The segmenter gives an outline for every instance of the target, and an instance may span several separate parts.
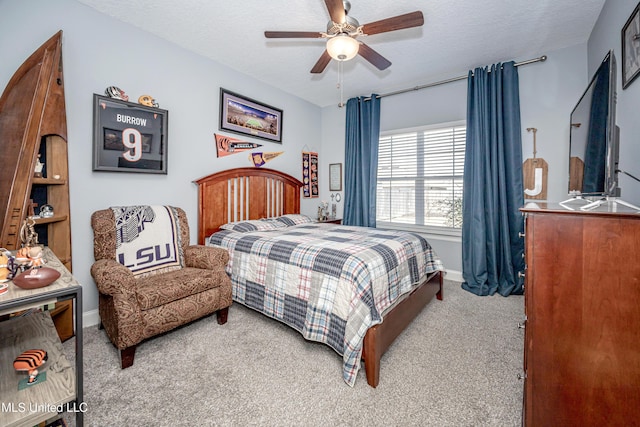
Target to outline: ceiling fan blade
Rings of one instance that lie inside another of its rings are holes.
[[[345,22],[345,10],[344,5],[342,0],[325,0],[325,3],[329,12],[332,21],[339,24]]]
[[[370,35],[393,31],[402,29],[422,26],[424,23],[424,17],[422,11],[417,11],[381,20],[366,24],[362,26],[363,34]]]
[[[331,60],[332,59],[326,49],[325,50],[319,59],[311,70],[311,73],[317,74],[322,73]]]
[[[360,43],[358,54],[364,58],[380,70],[384,70],[390,66],[391,62],[389,61],[370,47],[364,43]]]
[[[321,38],[323,33],[317,32],[290,31],[265,31],[264,33],[266,38]]]

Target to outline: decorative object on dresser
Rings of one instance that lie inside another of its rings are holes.
[[[93,171],[130,172],[137,172],[161,174],[167,174],[168,111],[135,103],[131,103],[121,99],[102,96],[94,94]]]
[[[144,340],[215,312],[219,324],[226,324],[231,298],[231,283],[224,269],[229,257],[227,250],[189,244],[189,228],[186,215],[182,209],[165,206],[132,206],[100,210],[92,213],[91,222],[94,233],[94,256],[96,261],[90,269],[99,291],[99,312],[101,323],[111,341],[120,351],[122,369],[133,365],[136,346]],[[158,233],[158,229],[149,227],[150,220],[158,218],[162,210],[166,211],[167,231],[172,243],[153,239]],[[122,241],[136,242],[130,230],[151,249],[133,251],[133,258],[129,257],[130,252],[117,252]],[[176,247],[170,251],[175,263],[167,265],[152,254],[158,252],[167,257],[167,245]],[[159,261],[153,269],[146,268],[152,260]],[[119,228],[126,223],[133,223],[132,227],[126,227],[128,232]],[[119,215],[116,224],[116,211]],[[162,245],[155,249],[155,245]]]
[[[616,207],[617,212],[609,212],[604,206],[592,212],[570,211],[558,205],[529,203],[522,210],[526,216],[525,343],[524,352],[524,426],[559,426],[563,425],[590,426],[636,425],[640,417],[640,329],[640,287],[637,282],[640,277],[640,215],[625,207]]]
[[[216,173],[197,180],[199,197],[199,242],[227,247],[235,261],[228,265],[236,300],[270,317],[275,318],[300,331],[305,338],[326,343],[343,356],[343,379],[352,386],[360,366],[360,357],[364,362],[368,385],[375,387],[379,384],[380,358],[393,342],[434,296],[442,300],[443,267],[427,241],[417,235],[378,229],[321,225],[300,212],[300,190],[304,183],[279,171],[265,169],[239,168]],[[277,314],[261,301],[274,291],[269,277],[260,277],[251,286],[251,298],[247,298],[245,270],[239,268],[247,256],[263,265],[269,264],[268,271],[279,271],[287,277],[300,277],[292,272],[304,270],[303,290],[294,290],[302,283],[286,283],[286,291],[277,295]],[[374,300],[353,296],[353,309],[345,307],[344,297],[351,301],[350,295],[333,298],[337,277],[352,284],[348,288],[363,290],[361,295],[387,295]],[[326,292],[326,302],[333,308],[319,309],[316,304],[317,292]],[[405,250],[405,261],[415,266],[405,270],[393,248]],[[368,269],[370,265],[380,273],[373,282],[370,272],[353,272],[351,267]],[[343,246],[350,241],[351,251],[342,251],[334,247]],[[408,277],[398,270],[416,272],[417,276]],[[322,291],[317,287],[318,281],[328,284]],[[386,263],[379,257],[384,252],[390,262]],[[332,310],[350,318],[348,323]],[[298,326],[309,323],[308,327],[302,332]],[[300,320],[306,311],[309,322]],[[394,279],[402,277],[402,286]],[[391,286],[398,292],[388,293]],[[302,259],[306,266],[297,265]],[[253,243],[239,245],[239,241]],[[325,319],[326,327],[319,326]],[[304,256],[299,252],[307,248]]]
[[[524,161],[522,166],[523,172],[524,199],[539,200],[546,200],[547,196],[548,163],[543,159],[537,157],[537,149],[536,134],[539,129],[531,127],[526,129],[529,132],[533,132],[533,158],[529,158]]]

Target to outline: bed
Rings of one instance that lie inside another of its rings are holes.
[[[238,168],[220,172],[198,179],[198,243],[225,247],[229,250],[230,260],[227,270],[232,279],[235,301],[293,327],[307,339],[325,343],[343,356],[343,380],[352,387],[363,359],[368,384],[375,388],[379,383],[381,357],[399,335],[434,297],[442,301],[443,269],[442,264],[424,238],[412,233],[313,222],[300,213],[300,180],[278,171],[261,168]]]

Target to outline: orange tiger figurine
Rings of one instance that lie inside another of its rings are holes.
[[[14,360],[14,368],[18,371],[27,371],[29,375],[28,383],[26,384],[30,385],[35,383],[38,372],[37,368],[41,367],[48,358],[47,352],[41,349],[33,349],[25,351]]]

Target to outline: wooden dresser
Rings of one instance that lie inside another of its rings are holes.
[[[522,209],[526,216],[526,258],[527,266],[525,283],[524,426],[623,426],[640,425],[640,214],[619,206],[616,212],[607,212],[612,208],[602,207],[596,212],[572,211],[558,205],[531,203]]]

